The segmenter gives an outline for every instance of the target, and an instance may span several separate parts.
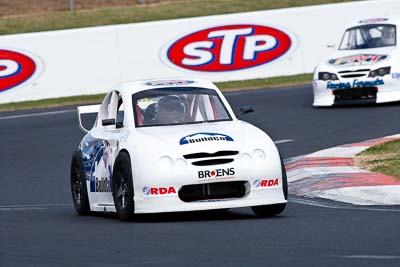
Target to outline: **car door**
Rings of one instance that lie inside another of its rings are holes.
[[[90,190],[94,195],[95,200],[98,206],[104,206],[105,211],[107,206],[114,206],[111,189],[112,174],[114,162],[119,151],[119,146],[122,139],[127,136],[127,130],[124,126],[124,104],[121,96],[118,91],[114,91],[108,94],[103,102],[98,115],[97,124],[95,128],[91,133],[93,137],[97,139],[101,146],[93,165],[94,169],[92,173],[91,181],[92,181]]]

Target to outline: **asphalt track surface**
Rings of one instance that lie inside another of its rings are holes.
[[[67,108],[0,113],[0,266],[340,266],[400,266],[400,213],[398,209],[390,210],[383,209],[371,210],[335,205],[335,208],[300,204],[292,198],[284,213],[274,218],[262,219],[255,217],[249,209],[236,209],[224,211],[143,215],[133,222],[121,222],[115,216],[106,214],[84,217],[77,216],[72,208],[69,187],[69,165],[72,152],[77,146],[82,135],[77,125],[76,113]],[[243,116],[244,120],[251,122],[268,132],[274,140],[294,140],[277,145],[285,159],[337,145],[400,133],[400,104],[322,109],[311,108],[312,94],[310,86],[295,87],[232,93],[226,96],[236,111],[241,105],[252,104],[257,108],[255,113]]]

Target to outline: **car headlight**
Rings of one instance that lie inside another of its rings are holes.
[[[175,162],[175,168],[182,169],[186,168],[187,166],[186,160],[182,159],[183,158],[178,158]]]
[[[259,149],[255,149],[252,154],[254,159],[257,160],[261,160],[265,159],[265,152],[263,150]]]
[[[173,159],[171,157],[167,156],[164,156],[159,159],[159,165],[162,170],[169,170],[173,168]]]
[[[247,153],[243,153],[242,155],[241,153],[240,159],[243,164],[248,165],[251,163],[252,159],[251,155]]]
[[[321,80],[327,81],[328,80],[338,80],[338,79],[337,75],[332,73],[326,72],[319,72],[318,75],[318,79]]]
[[[382,77],[388,74],[390,74],[391,67],[382,67],[384,68],[380,68],[375,70],[370,71],[369,75],[368,76],[368,77],[372,77],[373,78],[377,76],[381,76]]]

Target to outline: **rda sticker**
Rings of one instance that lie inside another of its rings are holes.
[[[262,189],[277,187],[279,187],[279,180],[277,179],[255,179],[252,184],[252,186],[253,188]]]

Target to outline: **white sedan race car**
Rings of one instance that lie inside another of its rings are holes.
[[[71,189],[74,206],[78,214],[87,214],[91,211],[106,212],[117,212],[119,218],[123,220],[133,219],[134,214],[251,207],[258,216],[271,216],[281,213],[285,208],[287,201],[287,184],[285,168],[277,148],[267,134],[249,123],[238,120],[224,96],[213,83],[199,79],[178,79],[174,80],[155,80],[127,82],[114,87],[105,97],[101,105],[82,106],[77,109],[81,129],[87,132],[73,156],[71,166]],[[96,122],[91,130],[86,130],[83,125],[81,116],[86,113],[98,113]],[[253,111],[251,105],[241,108],[241,115]]]
[[[368,103],[379,103],[396,101],[400,101],[400,52],[398,46],[400,39],[396,32],[397,26],[400,26],[400,18],[391,17],[393,18],[379,18],[360,20],[350,25],[345,32],[340,45],[335,53],[318,65],[315,70],[313,79],[314,101],[313,106],[327,106],[347,104]]]

